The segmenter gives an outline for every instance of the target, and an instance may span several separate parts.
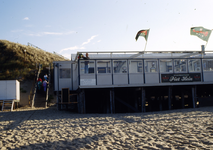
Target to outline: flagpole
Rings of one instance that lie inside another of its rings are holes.
[[[144,49],[144,53],[146,48],[147,42],[146,40],[145,48]]]
[[[146,47],[147,45],[148,37],[147,35],[146,45],[145,43],[144,54],[145,52]],[[148,32],[150,29],[149,27]]]
[[[205,48],[206,50],[206,45],[207,47],[208,42],[206,42]]]

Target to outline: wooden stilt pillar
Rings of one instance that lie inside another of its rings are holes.
[[[182,89],[181,96],[181,104],[182,110],[185,106],[184,97],[184,93]]]
[[[195,86],[195,91],[194,95],[195,99],[195,108],[197,108],[197,86]]]
[[[107,100],[107,114],[110,114],[111,113],[110,106],[110,98],[108,102]]]
[[[171,106],[172,96],[172,87],[169,87],[168,92],[168,109],[171,110]]]
[[[196,102],[195,97],[196,93],[195,95],[196,91],[195,93],[195,87],[192,87],[192,100],[193,106],[192,104],[193,108],[196,108]]]
[[[163,100],[162,96],[159,96],[159,110],[162,111],[162,98]]]
[[[78,93],[77,97],[77,101],[78,113],[81,113],[81,109],[79,108],[81,108],[80,97],[80,93]]]
[[[86,109],[85,104],[85,92],[83,89],[78,95],[77,99],[78,103],[78,112],[82,114],[86,113],[86,111],[85,107]]]
[[[141,95],[142,93],[141,98],[142,102],[141,103],[141,112],[146,112],[145,103],[146,102],[145,99],[145,89],[143,88],[141,88]]]
[[[110,110],[111,114],[115,113],[115,99],[114,101],[115,98],[114,93],[114,89],[110,90]]]
[[[137,91],[135,89],[134,94],[135,106],[136,109],[138,109],[138,98]]]

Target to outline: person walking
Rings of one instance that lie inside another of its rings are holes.
[[[48,75],[46,73],[44,76],[44,78],[48,83]]]
[[[46,93],[46,90],[48,82],[44,79],[43,83],[42,86],[43,84],[44,93]]]

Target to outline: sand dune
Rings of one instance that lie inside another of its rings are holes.
[[[0,148],[3,149],[78,149],[155,149],[213,149],[213,107],[205,107],[207,108],[185,109],[168,111],[144,113],[118,114],[76,114],[64,111],[58,111],[54,108],[44,109],[24,110],[20,110],[12,112],[0,112]]]

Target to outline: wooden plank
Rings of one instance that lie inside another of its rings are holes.
[[[11,111],[13,111],[14,104],[14,100],[13,102],[12,100]]]
[[[2,110],[3,112],[4,104],[4,100],[2,106]]]

